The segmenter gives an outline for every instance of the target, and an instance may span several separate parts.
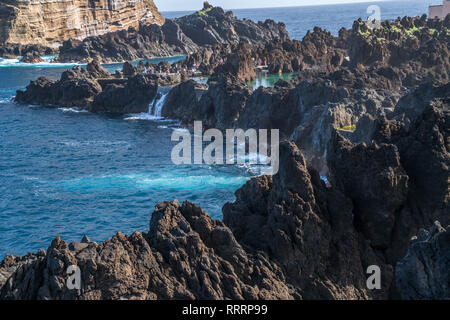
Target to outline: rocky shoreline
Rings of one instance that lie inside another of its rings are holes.
[[[186,70],[195,67],[210,76],[206,86],[184,77],[171,83],[182,82],[171,89],[162,108],[162,116],[179,120],[186,125],[200,119],[205,127],[280,129],[280,169],[276,175],[253,178],[236,192],[236,201],[223,206],[223,221],[214,220],[194,203],[173,201],[158,204],[152,214],[148,233],[119,234],[99,245],[85,238],[79,243],[68,244],[57,237],[46,250],[20,257],[7,256],[0,264],[0,299],[366,299],[449,299],[450,263],[450,182],[449,178],[450,156],[450,16],[443,21],[407,17],[391,22],[383,22],[379,30],[372,30],[359,19],[350,30],[342,29],[337,38],[318,27],[301,41],[290,40],[281,24],[241,22],[246,27],[265,30],[251,41],[245,41],[246,30],[236,38],[225,30],[216,37],[194,36],[199,24],[219,16],[237,27],[240,22],[230,14],[214,8],[203,14],[199,13],[174,21],[196,47],[181,64]],[[15,96],[17,102],[73,106],[81,106],[94,112],[134,113],[147,111],[162,80],[157,76],[140,73],[131,64],[125,64],[122,74],[128,77],[120,84],[94,60],[85,70],[77,67],[64,73],[56,83],[41,77]],[[255,61],[267,58],[269,72],[299,72],[293,81],[279,80],[274,87],[253,90],[246,83],[255,77]],[[81,290],[69,290],[66,286],[66,269],[75,264],[81,269]],[[367,286],[367,268],[376,265],[381,269],[381,290],[370,290]],[[101,37],[68,46],[70,53],[97,41],[103,41]],[[121,58],[133,57],[126,49]],[[86,57],[100,52],[87,50]],[[110,83],[100,81],[110,77]]]
[[[79,243],[66,243],[57,237],[46,252],[42,251],[22,257],[7,256],[0,264],[0,299],[273,299],[448,299],[449,233],[437,221],[432,229],[417,231],[420,224],[428,224],[436,216],[415,214],[414,219],[410,219],[411,209],[406,207],[397,215],[393,211],[365,213],[358,208],[354,195],[339,187],[327,187],[314,169],[308,169],[305,159],[293,142],[283,142],[281,146],[280,173],[273,177],[265,176],[253,179],[236,192],[237,200],[224,206],[224,221],[214,221],[200,208],[191,203],[165,202],[157,205],[151,219],[148,233],[136,232],[128,237],[120,233],[100,245],[85,238]],[[396,147],[391,145],[374,146],[380,160],[392,154],[394,163],[368,161],[368,165],[378,165],[385,173],[378,178],[397,182],[389,191],[404,194],[400,200],[405,207],[408,202],[406,189],[415,187],[402,168],[395,155]],[[374,225],[384,225],[384,218],[396,219],[394,237],[406,240],[414,231],[419,233],[406,256],[407,245],[399,247],[385,230],[378,228],[370,230]],[[366,286],[366,268],[371,265],[380,266],[382,273],[382,290],[368,290]],[[71,264],[80,267],[82,286],[80,290],[69,290],[66,286],[66,270]],[[353,152],[366,152],[361,145],[345,146],[338,140],[335,147]],[[392,195],[387,191],[380,194],[380,202],[392,203]],[[373,184],[365,197],[370,197],[379,185]],[[390,165],[396,166],[393,173]]]
[[[235,17],[231,11],[225,12],[221,7],[213,7],[176,19],[166,19],[164,24],[152,24],[140,23],[139,26],[99,35],[87,37],[82,40],[74,38],[64,41],[58,49],[37,45],[25,45],[13,43],[3,44],[0,48],[0,57],[12,57],[23,56],[28,53],[32,53],[36,55],[51,54],[58,54],[53,62],[73,62],[86,63],[94,59],[99,59],[104,63],[129,61],[162,57],[193,54],[203,48],[207,48],[219,44],[236,44],[241,42],[251,44],[261,44],[273,39],[288,39],[289,35],[283,23],[277,23],[271,20],[256,23],[250,20],[241,20]]]

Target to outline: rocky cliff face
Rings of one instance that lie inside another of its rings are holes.
[[[138,28],[139,23],[148,23],[163,24],[164,20],[158,11],[152,0],[97,0],[93,1],[85,0],[58,0],[54,1],[48,0],[33,1],[29,0],[0,0],[0,43],[44,44],[51,45],[71,38],[80,39],[90,36],[94,36],[132,27]]]
[[[235,44],[242,42],[249,44],[255,44],[262,43],[279,38],[288,40],[289,36],[283,23],[277,23],[271,20],[255,23],[249,20],[241,20],[234,16],[232,12],[225,12],[221,7],[215,7],[205,11],[199,11],[175,20],[167,19],[163,25],[145,25],[138,29],[132,28],[99,36],[88,37],[82,41],[66,41],[61,48],[59,58],[59,62],[76,61],[86,61],[94,57],[99,57],[105,62],[133,60],[158,56],[183,55],[197,52],[200,48],[212,46],[219,44]]]
[[[47,250],[21,257],[8,256],[0,264],[0,299],[365,299],[449,299],[449,253],[448,228],[441,228],[450,224],[450,152],[450,96],[447,21],[429,27],[421,20],[404,19],[385,28],[385,39],[396,39],[382,45],[384,54],[366,61],[357,57],[359,51],[378,52],[377,45],[357,22],[349,35],[343,30],[338,40],[318,29],[307,36],[305,43],[269,41],[262,47],[258,44],[212,46],[226,53],[223,61],[208,48],[188,57],[187,63],[202,63],[205,70],[215,70],[206,88],[189,80],[171,90],[162,109],[162,115],[190,123],[195,120],[203,120],[204,125],[219,128],[280,128],[281,137],[293,139],[280,143],[280,170],[276,176],[262,176],[252,179],[236,192],[236,201],[223,206],[223,221],[214,221],[202,210],[191,203],[163,202],[154,209],[148,233],[126,236],[119,234],[99,245],[85,239],[80,243],[68,243],[55,239]],[[250,89],[243,80],[252,75],[248,72],[249,52],[254,45],[259,52],[271,54],[274,70],[291,66],[303,66],[299,78],[291,83],[281,80],[272,88]],[[67,269],[72,264],[81,268],[82,288],[78,291],[68,290],[65,285]],[[366,283],[368,266],[381,267],[381,290],[369,290]],[[397,39],[397,28],[411,28],[411,24],[423,27],[406,39]],[[47,83],[40,81],[17,96],[41,96],[33,86],[46,89]],[[401,61],[394,59],[398,48],[409,51],[410,59]],[[326,49],[330,56],[316,57],[317,52],[332,45],[339,50]],[[52,86],[59,88],[69,74]],[[342,55],[348,49],[351,56],[349,60]],[[80,87],[78,82],[71,79],[71,86]],[[320,175],[327,175],[328,183],[323,182]],[[411,39],[419,46],[409,47]]]

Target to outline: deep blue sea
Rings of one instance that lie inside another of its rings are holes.
[[[301,40],[308,30],[312,30],[316,26],[326,29],[336,36],[341,27],[351,28],[354,20],[361,18],[364,20],[372,14],[367,14],[367,10],[370,5],[378,5],[380,8],[381,20],[393,20],[400,16],[420,16],[425,13],[428,13],[428,6],[431,4],[442,4],[442,0],[401,0],[399,1],[370,1],[363,3],[331,5],[309,6],[290,7],[276,8],[276,1],[274,1],[274,8],[252,9],[225,9],[232,11],[240,19],[246,18],[255,21],[262,21],[269,19],[285,23],[290,34],[293,39]],[[176,18],[195,11],[179,11],[177,12],[161,12],[165,18]]]
[[[43,106],[18,105],[11,102],[16,90],[24,88],[29,82],[40,76],[58,79],[61,73],[74,65],[42,63],[35,65],[22,64],[13,59],[0,59],[0,259],[8,253],[19,255],[42,248],[46,249],[53,238],[60,235],[66,241],[79,241],[85,234],[95,241],[102,241],[113,236],[117,232],[130,233],[136,230],[146,231],[154,206],[161,201],[177,199],[193,201],[201,206],[215,218],[221,218],[221,208],[225,202],[234,200],[234,192],[258,171],[244,166],[174,166],[169,158],[174,143],[170,140],[173,130],[180,130],[177,122],[156,118],[146,114],[120,116],[95,115],[72,108],[51,108]],[[258,20],[272,19],[285,22],[293,38],[301,39],[307,30],[317,25],[336,33],[341,26],[350,27],[354,19],[367,16],[365,12],[368,4],[268,9],[234,10],[237,17]],[[383,19],[390,19],[402,15],[419,15],[426,12],[426,1],[403,1],[388,3],[379,3]],[[254,85],[270,85],[272,79],[260,79]],[[121,64],[105,65],[111,71],[121,68]],[[174,17],[182,14],[178,13],[163,13],[167,17]]]

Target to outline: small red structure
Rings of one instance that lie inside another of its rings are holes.
[[[213,7],[214,6],[210,5],[208,1],[205,1],[203,4],[203,10],[205,10]]]

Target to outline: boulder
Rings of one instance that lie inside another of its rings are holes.
[[[124,76],[125,77],[131,78],[135,76],[138,72],[137,68],[128,61],[126,61],[123,65],[122,69],[122,73]]]
[[[129,79],[124,85],[111,84],[107,86],[104,91],[98,94],[88,109],[92,112],[102,112],[123,114],[132,113],[145,113],[149,111],[149,105],[154,99],[157,93],[158,84],[152,79],[143,74],[139,74]]]
[[[31,51],[33,52],[28,52],[21,58],[20,62],[26,63],[30,63],[32,64],[37,63],[44,62],[39,53],[35,51]]]
[[[15,99],[16,102],[31,104],[38,104],[69,107],[87,107],[102,90],[100,84],[93,78],[89,72],[78,66],[76,66],[71,69],[62,73],[60,80],[54,82],[42,77],[35,81],[31,81],[25,91],[18,90]]]

